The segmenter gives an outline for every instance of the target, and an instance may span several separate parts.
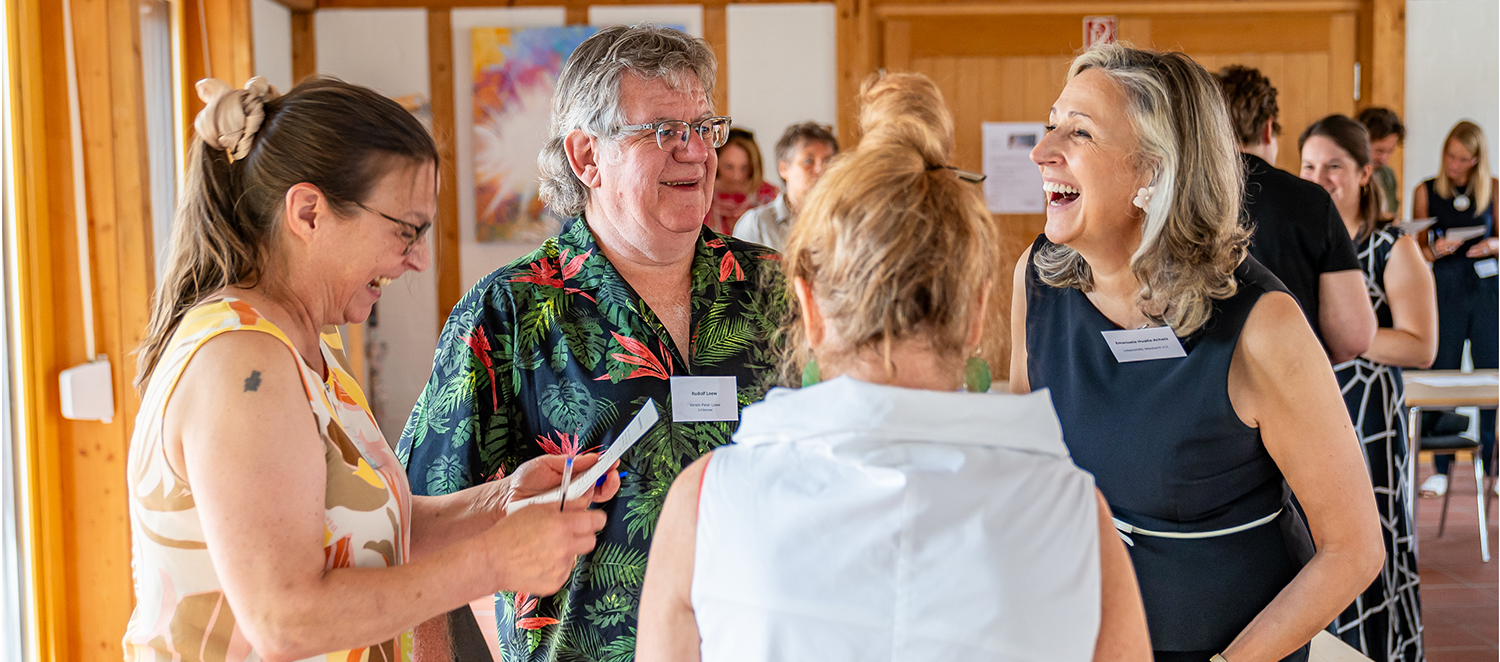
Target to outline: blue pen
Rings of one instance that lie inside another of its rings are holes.
[[[560,498],[560,510],[564,509],[566,504],[568,488],[571,481],[573,467],[574,457],[570,455],[566,459],[563,471]]]

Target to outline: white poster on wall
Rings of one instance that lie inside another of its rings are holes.
[[[987,122],[982,125],[983,139],[983,169],[985,176],[984,189],[987,206],[992,213],[1015,214],[1045,212],[1045,196],[1042,189],[1042,179],[1038,167],[1031,161],[1030,152],[1041,139],[1045,131],[1043,123],[1001,122]]]

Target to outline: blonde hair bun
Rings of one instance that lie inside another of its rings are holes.
[[[794,224],[782,262],[789,280],[800,279],[812,286],[824,318],[837,330],[836,338],[818,350],[824,372],[852,355],[872,349],[885,357],[888,368],[892,344],[909,340],[925,341],[940,355],[961,365],[971,348],[966,346],[977,305],[991,292],[1000,262],[999,230],[984,204],[982,189],[947,169],[953,150],[953,121],[936,84],[922,74],[879,74],[861,86],[860,143],[853,151],[839,158],[814,188]],[[794,305],[783,378],[793,384],[811,355],[796,318],[799,309]],[[1000,316],[988,316],[986,339],[1002,337],[994,322]]]

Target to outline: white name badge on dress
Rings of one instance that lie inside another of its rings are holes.
[[[1483,278],[1495,277],[1500,271],[1500,264],[1497,264],[1497,258],[1491,258],[1489,259],[1481,260],[1474,263],[1474,268],[1478,277]]]
[[[1186,352],[1170,326],[1163,326],[1143,329],[1101,331],[1116,360],[1121,363],[1186,357]]]
[[[739,421],[737,398],[737,381],[735,376],[672,376],[670,382],[674,422]]]

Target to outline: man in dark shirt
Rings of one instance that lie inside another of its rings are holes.
[[[1260,71],[1235,65],[1224,68],[1217,75],[1223,90],[1233,126],[1240,143],[1247,177],[1244,219],[1252,232],[1250,253],[1281,280],[1299,303],[1334,364],[1357,357],[1368,349],[1376,330],[1376,320],[1354,246],[1329,195],[1320,186],[1275,168],[1279,133],[1277,91]]]

